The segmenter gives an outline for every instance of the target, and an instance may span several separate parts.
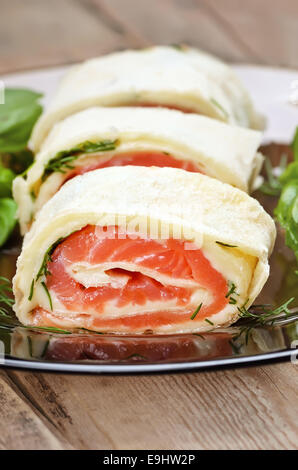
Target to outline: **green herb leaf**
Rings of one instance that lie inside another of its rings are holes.
[[[290,164],[281,175],[279,179],[282,190],[277,206],[274,213],[277,219],[286,232],[286,243],[294,252],[298,261],[298,127],[297,127],[292,145],[295,161]]]
[[[36,121],[42,112],[42,108],[38,101],[42,95],[31,90],[23,89],[7,88],[5,91],[5,103],[0,106],[0,153],[6,153],[19,152],[26,148],[33,127]]]
[[[264,164],[267,179],[264,182],[259,189],[262,192],[267,195],[273,196],[277,196],[280,194],[282,187],[280,180],[280,176],[284,171],[287,165],[287,156],[283,155],[280,162],[280,165],[278,170],[279,176],[275,176],[271,162],[267,157]]]
[[[199,305],[191,316],[190,319],[193,320],[194,320],[196,316],[200,310],[203,304],[202,303],[200,304]]]
[[[216,242],[217,244],[222,246],[231,248],[235,248],[238,246],[234,245],[231,245],[223,242],[217,241]]]
[[[204,340],[206,340],[206,339],[202,334],[198,333],[191,333],[194,335],[199,337]]]
[[[293,140],[291,145],[294,155],[294,160],[297,161],[298,161],[298,127],[297,127],[295,132]]]
[[[273,196],[279,196],[279,200],[274,212],[277,219],[286,232],[286,243],[294,252],[298,261],[298,128],[297,126],[292,145],[291,143],[294,155],[294,161],[287,166],[287,159],[286,155],[282,156],[278,171],[273,171],[271,163],[269,159],[266,159],[265,164],[267,179],[263,184],[260,189],[265,194]]]
[[[53,310],[53,306],[51,296],[47,287],[44,281],[42,281],[41,284],[44,289],[49,300],[50,307],[51,311]]]
[[[0,198],[7,198],[11,197],[12,193],[12,183],[15,176],[14,172],[9,169],[10,168],[4,168],[0,163]]]
[[[237,302],[237,298],[236,300],[235,296],[239,296],[239,295],[236,290],[236,286],[233,282],[229,281],[228,280],[228,285],[229,289],[225,297],[229,299],[229,304],[235,305]],[[231,296],[233,295],[234,297]]]
[[[30,291],[28,299],[30,301],[32,300],[34,292],[34,279],[33,279],[31,284]]]
[[[213,326],[214,326],[214,323],[210,320],[207,318],[204,320],[209,324]]]
[[[56,247],[62,242],[63,238],[61,237],[54,243],[49,247],[45,254],[40,268],[38,272],[36,277],[36,281],[38,281],[42,276],[46,276],[51,274],[47,267],[48,263],[52,261],[52,260],[51,256]]]
[[[15,201],[10,198],[2,198],[0,201],[0,247],[6,242],[14,228],[16,223],[16,213],[17,207]]]
[[[67,334],[72,334],[72,332],[68,330],[61,329],[59,328],[53,327],[29,326],[22,325],[22,328],[25,328],[31,330],[39,330],[48,332],[52,333]]]
[[[238,307],[239,317],[241,319],[253,320],[254,326],[261,325],[265,325],[269,323],[272,325],[283,313],[286,317],[292,314],[288,307],[291,302],[296,298],[292,297],[278,307],[273,308],[273,307],[266,305],[254,305],[249,309],[245,308],[248,302],[248,299],[242,307]]]
[[[73,163],[80,155],[85,154],[108,151],[111,151],[115,149],[120,142],[117,140],[103,140],[105,141],[92,142],[86,141],[71,149],[59,152],[46,164],[44,173],[43,180],[48,176],[54,172],[66,173],[68,169],[69,170],[74,168]]]
[[[210,102],[219,109],[226,119],[230,118],[229,117],[229,114],[216,99],[212,98],[211,97]]]

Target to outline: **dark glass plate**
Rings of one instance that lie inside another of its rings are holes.
[[[22,327],[15,318],[0,317],[0,345],[4,351],[3,366],[44,370],[103,373],[156,372],[194,369],[232,365],[247,364],[252,362],[294,357],[295,353],[296,341],[298,346],[298,311],[297,264],[292,252],[285,246],[283,233],[278,226],[278,235],[276,245],[270,261],[271,267],[270,277],[256,303],[279,305],[291,297],[297,298],[291,305],[292,315],[287,318],[281,318],[272,325],[256,326],[242,321],[231,327],[201,335],[193,334],[162,336],[147,335],[141,336],[123,336],[100,334],[83,331],[74,333],[49,331],[38,329],[30,329]],[[14,275],[16,262],[20,247],[20,240],[16,234],[10,244],[0,251],[0,275],[10,278]],[[278,164],[281,154],[285,152],[290,155],[290,149],[286,146],[272,144],[263,149],[274,165]],[[255,195],[270,214],[277,203],[275,198],[256,193]]]

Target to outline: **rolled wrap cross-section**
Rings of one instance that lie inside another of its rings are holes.
[[[72,68],[64,78],[52,102],[40,119],[34,129],[31,142],[35,152],[39,150],[44,140],[54,124],[75,113],[93,106],[159,106],[180,109],[184,111],[202,114],[232,124],[254,128],[264,128],[263,118],[255,111],[249,95],[233,69],[216,58],[201,51],[188,47],[157,47],[140,50],[128,50],[89,60]]]
[[[234,322],[238,316],[238,307],[250,306],[262,288],[269,274],[268,260],[275,238],[275,226],[273,221],[256,200],[239,190],[207,176],[170,168],[148,168],[128,166],[97,170],[72,179],[41,209],[30,231],[25,237],[22,251],[17,263],[17,270],[13,285],[16,302],[14,308],[19,320],[27,325],[90,329],[104,332],[125,333],[168,333],[204,331]]]
[[[57,124],[49,135],[40,153],[36,154],[36,160],[25,175],[17,177],[14,182],[14,196],[19,208],[18,212],[22,233],[27,231],[40,208],[55,194],[65,181],[79,174],[103,167],[132,165],[143,166],[177,167],[194,172],[200,172],[216,178],[246,191],[252,187],[263,160],[262,155],[257,152],[261,139],[261,132],[228,125],[206,117],[166,109],[126,108],[91,108],[74,115]]]

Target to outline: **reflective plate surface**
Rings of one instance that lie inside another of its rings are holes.
[[[297,264],[291,251],[285,246],[283,234],[278,227],[278,235],[275,249],[270,261],[271,267],[271,276],[255,304],[271,304],[276,307],[291,297],[297,298],[291,305],[291,315],[287,318],[282,318],[271,325],[257,327],[250,323],[239,322],[231,327],[201,335],[194,334],[167,336],[123,336],[96,334],[82,330],[76,333],[24,328],[13,318],[0,317],[0,346],[4,351],[4,358],[1,362],[2,352],[0,348],[0,362],[3,366],[55,371],[95,373],[135,373],[177,371],[232,365],[248,364],[253,362],[295,357],[295,349],[298,345],[298,305]],[[259,109],[269,117],[263,152],[272,160],[273,165],[277,165],[282,154],[286,152],[291,159],[291,152],[285,143],[291,139],[295,127],[298,123],[298,108],[291,103],[292,83],[298,75],[296,72],[249,66],[238,66],[237,71],[254,97]],[[46,104],[65,70],[58,68],[3,77],[6,86],[25,86],[44,92]],[[0,252],[0,275],[10,278],[14,275],[16,262],[20,249],[20,239],[17,233]],[[271,213],[277,202],[274,198],[256,193],[254,196],[258,198],[267,211]]]

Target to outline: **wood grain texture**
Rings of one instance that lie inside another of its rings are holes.
[[[262,449],[297,449],[298,416],[297,407],[298,367],[287,362],[268,366],[184,374],[124,376],[100,376],[64,375],[11,371],[7,371],[9,378],[23,396],[30,396],[31,403],[44,417],[68,442],[73,448],[82,449]]]
[[[37,411],[23,395],[5,373],[6,372],[0,371],[0,449],[4,450],[39,449],[60,450],[63,448],[71,448],[62,436],[56,436],[53,430],[54,426],[50,426],[44,422]]]
[[[135,37],[112,20],[93,9],[91,4],[77,0],[53,0],[49,2],[44,0],[1,0],[0,5],[1,12],[0,17],[0,73],[15,70],[19,70],[72,62],[130,46],[134,47],[144,44]]]
[[[258,63],[298,67],[297,42],[298,18],[298,3],[294,0],[257,0],[246,2],[238,0],[153,0],[149,2],[140,0],[53,0],[49,2],[45,0],[0,0],[0,73],[73,62],[116,50],[132,47],[143,47],[152,44],[167,44],[184,42],[204,49],[230,61]]]
[[[298,367],[289,362],[256,367],[183,374],[132,376],[93,376],[48,374],[8,370],[0,372],[0,449],[265,449],[297,449],[298,416],[297,405]],[[297,44],[298,4],[296,0],[252,0],[245,2],[238,0],[149,0],[50,0],[0,0],[0,73],[73,62],[114,50],[160,43],[164,44],[184,42],[200,47],[231,61],[253,62],[277,65],[298,66]]]

